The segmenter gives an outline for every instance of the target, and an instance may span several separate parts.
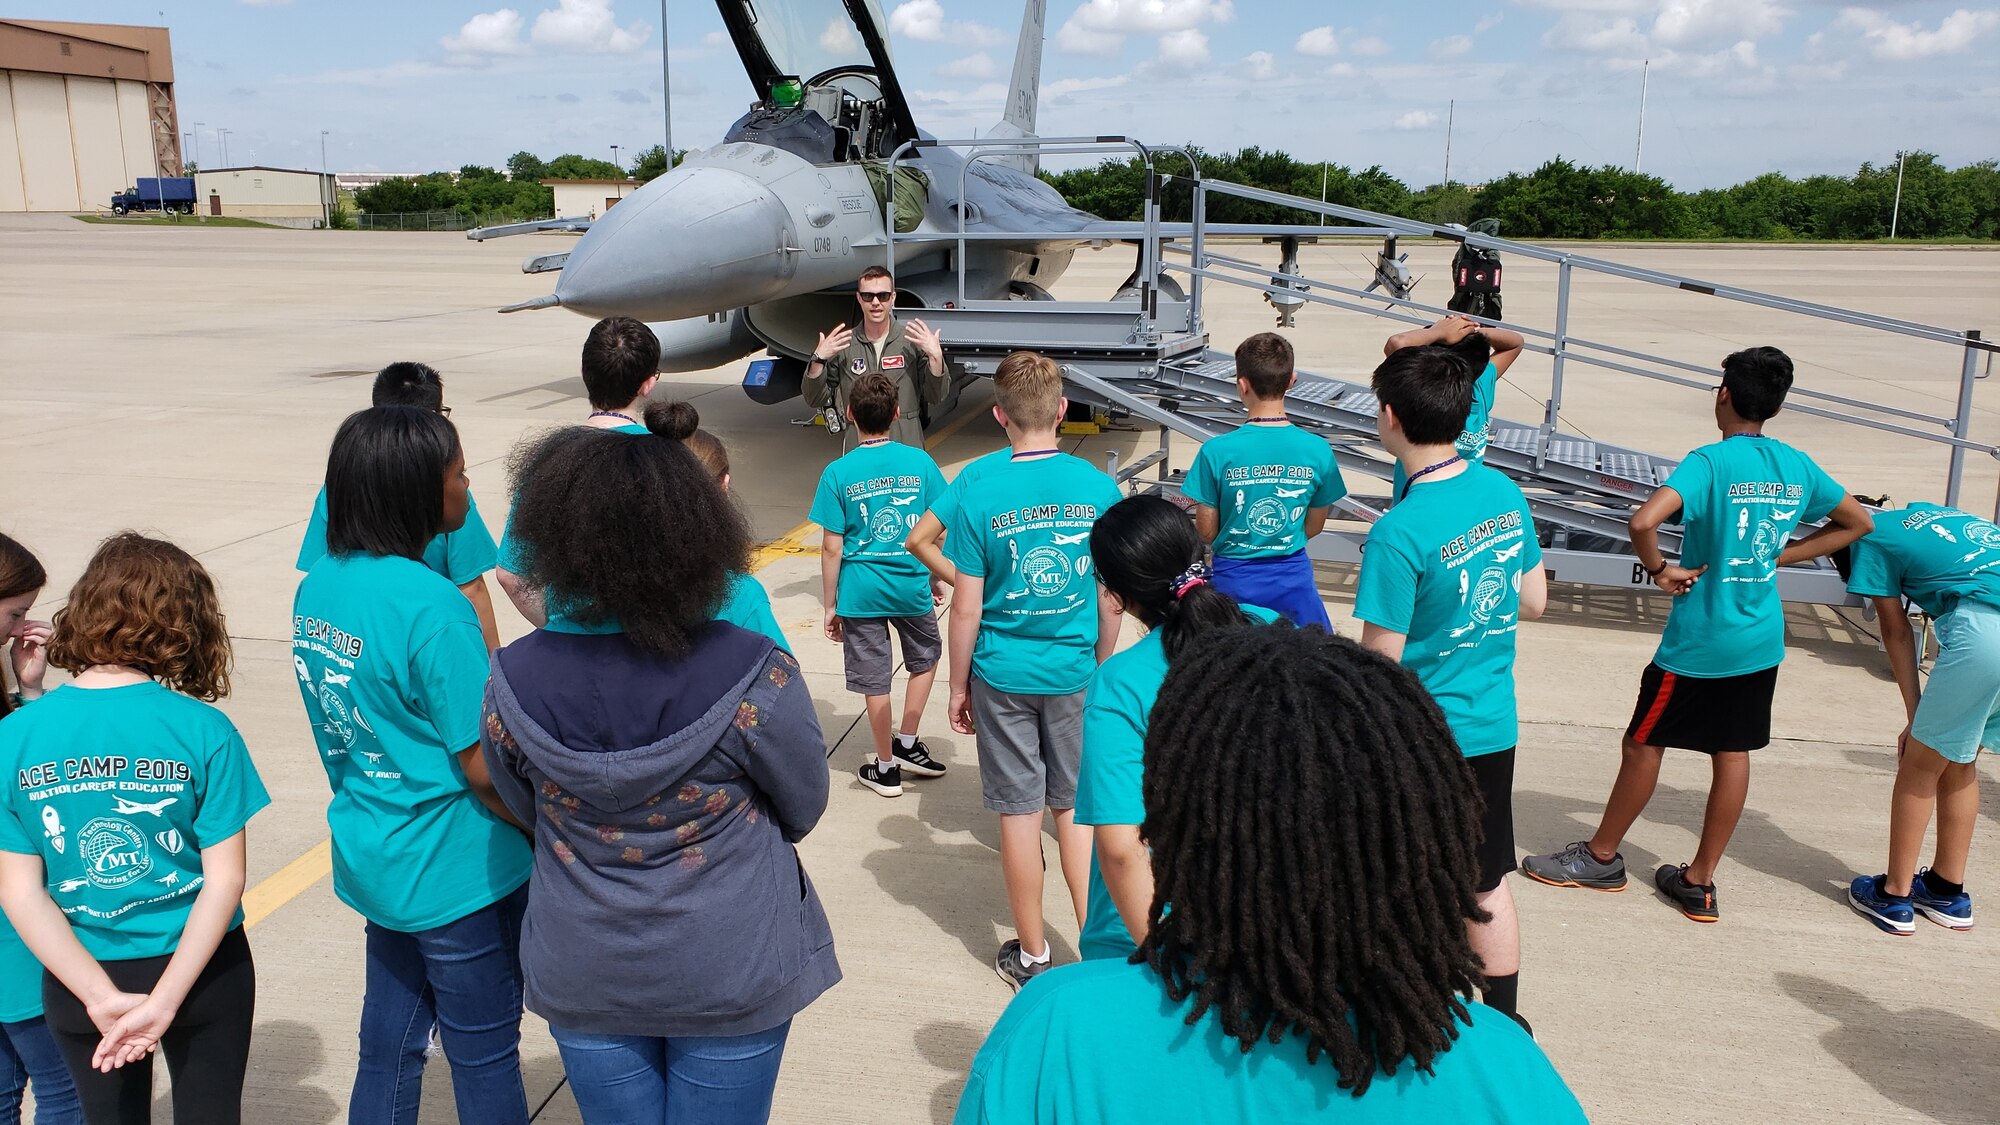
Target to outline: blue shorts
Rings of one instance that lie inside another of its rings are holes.
[[[1329,633],[1333,632],[1332,624],[1318,593],[1312,561],[1304,551],[1272,558],[1240,559],[1217,556],[1214,561],[1214,586],[1240,603],[1270,609],[1300,627],[1316,626]]]
[[[2000,609],[1963,601],[1956,608],[1935,620],[1940,652],[1922,694],[1911,728],[1912,737],[1954,763],[1972,763],[1982,746],[2000,746]]]

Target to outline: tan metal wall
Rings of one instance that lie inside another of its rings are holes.
[[[264,169],[241,169],[196,173],[197,210],[205,214],[209,212],[211,194],[219,196],[223,215],[251,218],[277,217],[322,218],[325,204],[321,185],[331,178],[308,172]]]
[[[134,185],[138,178],[158,175],[148,92],[143,81],[0,70],[0,211],[91,211],[107,208],[112,195]]]

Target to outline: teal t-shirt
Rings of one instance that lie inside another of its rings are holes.
[[[788,655],[792,651],[774,617],[767,592],[759,580],[746,572],[731,575],[724,601],[716,615],[717,619],[769,637]],[[561,611],[551,611],[544,628],[557,632],[585,634],[611,634],[623,632],[623,625],[615,620],[592,624],[578,621]]]
[[[1683,545],[1679,565],[1689,568],[1709,567],[1688,593],[1674,598],[1654,663],[1668,672],[1699,678],[1724,678],[1778,667],[1784,657],[1784,618],[1777,582],[1777,559],[1800,526],[1825,518],[1845,496],[1839,485],[1805,454],[1767,435],[1745,435],[1725,439],[1692,451],[1664,483],[1682,498]]]
[[[923,514],[946,490],[945,480],[931,456],[921,448],[883,439],[874,444],[863,444],[828,465],[821,476],[808,517],[827,531],[844,536],[835,609],[840,616],[858,618],[913,617],[932,613],[929,576],[924,566],[903,545]]]
[[[295,594],[293,652],[298,684],[333,795],[327,814],[332,843],[335,894],[369,920],[392,931],[428,930],[488,906],[524,884],[533,858],[525,834],[492,814],[470,790],[456,755],[478,743],[489,656],[472,605],[448,582],[411,559],[360,555],[324,558],[307,573]]]
[[[985,579],[981,621],[972,662],[972,672],[993,689],[1012,694],[1057,695],[1084,690],[1096,665],[1097,589],[1087,540],[1096,517],[1122,497],[1109,475],[1067,453],[1049,457],[984,465],[974,484],[963,475],[949,490],[957,494],[944,546],[945,555],[962,574]]]
[[[1307,510],[1327,507],[1348,493],[1328,441],[1289,423],[1247,422],[1235,430],[1204,442],[1184,480],[1183,491],[1190,500],[1218,510],[1219,528],[1213,547],[1217,557],[1249,559],[1289,556],[1305,549],[1304,527]]]
[[[941,526],[949,533],[957,514],[959,496],[987,471],[994,467],[1011,463],[1011,449],[1003,448],[975,459],[963,467],[946,488],[931,504],[930,513],[937,517]]]
[[[1521,575],[1542,562],[1534,521],[1520,488],[1498,471],[1474,463],[1454,477],[1421,481],[1373,526],[1365,543],[1354,612],[1360,620],[1406,636],[1402,663],[1415,674],[1440,705],[1465,757],[1505,751],[1519,741],[1513,673]]]
[[[1167,674],[1168,665],[1160,633],[1153,629],[1131,646],[1109,657],[1093,674],[1086,697],[1083,719],[1083,749],[1076,796],[1075,819],[1085,825],[1138,825],[1144,823],[1143,782],[1143,750],[1150,711]],[[1128,957],[1137,948],[1107,887],[1094,848],[1091,859],[1086,914],[1078,943],[1083,958]],[[1259,623],[1271,623],[1279,616],[1261,607],[1244,605],[1243,612]]]
[[[1954,509],[1918,501],[1900,512],[1878,512],[1872,533],[1853,544],[1848,591],[1864,597],[1908,597],[1933,618],[1940,617],[1967,601],[2000,609],[2000,528],[1985,519]]]
[[[1513,1021],[1486,1006],[1471,1002],[1450,1046],[1426,1074],[1406,1059],[1393,1075],[1378,1075],[1361,1098],[1338,1086],[1339,1073],[1326,1057],[1307,1062],[1304,1038],[1289,1033],[1277,1044],[1262,1040],[1246,1055],[1211,1010],[1191,1027],[1185,1022],[1191,1001],[1174,1002],[1151,967],[1108,959],[1058,966],[1030,981],[1011,1002],[974,1059],[954,1120],[955,1125],[1154,1125],[1159,1122],[1333,1122],[1354,1125],[1424,1122],[1499,1125],[1582,1125],[1587,1119],[1576,1099],[1542,1051]]]
[[[48,893],[65,915],[84,948],[99,961],[165,956],[174,950],[203,881],[201,851],[237,834],[270,800],[241,737],[228,717],[212,706],[149,682],[113,688],[59,687],[0,725],[0,776],[15,779],[0,801],[0,850],[39,856],[45,864]]]
[[[1497,393],[1497,386],[1500,376],[1497,367],[1489,362],[1475,382],[1472,402],[1465,428],[1455,442],[1455,448],[1458,455],[1467,461],[1482,464],[1491,437],[1491,416]],[[1393,468],[1391,503],[1400,502],[1408,478],[1402,465],[1398,461]]]
[[[512,506],[503,527],[503,534],[497,549],[496,564],[511,573],[518,574],[525,572],[526,561],[522,554],[523,546],[514,534]],[[628,423],[604,428],[610,432],[639,435],[650,435],[651,431],[641,424]]]
[[[423,564],[460,587],[493,570],[498,560],[497,548],[473,498],[468,494],[469,507],[465,522],[459,530],[438,535],[427,544],[423,556]],[[326,492],[323,486],[317,497],[295,565],[302,573],[327,554],[326,524],[327,520]]]

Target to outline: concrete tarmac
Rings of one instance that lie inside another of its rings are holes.
[[[0,528],[35,548],[53,576],[35,615],[53,612],[99,538],[124,526],[156,530],[198,554],[220,582],[239,661],[228,701],[275,801],[251,826],[249,911],[262,991],[246,1119],[305,1124],[344,1120],[361,995],[362,925],[324,878],[326,786],[298,700],[287,653],[294,558],[335,425],[367,402],[369,375],[388,361],[419,358],[441,369],[485,514],[497,530],[506,506],[506,456],[523,435],[584,416],[576,354],[589,322],[559,311],[496,317],[494,308],[546,291],[548,280],[518,274],[520,258],[566,248],[554,235],[477,244],[450,235],[96,227],[59,216],[0,218]],[[1634,886],[1617,896],[1520,883],[1523,1013],[1596,1121],[2000,1122],[2000,936],[1923,926],[1907,940],[1880,935],[1845,906],[1844,881],[1882,868],[1899,701],[1869,623],[1858,610],[1793,609],[1771,748],[1756,755],[1750,806],[1719,875],[1721,923],[1690,925],[1650,890],[1651,866],[1690,856],[1707,790],[1702,760],[1670,754],[1656,799],[1625,848]],[[947,730],[942,686],[933,694],[924,735],[953,772],[884,801],[851,779],[869,741],[841,680],[839,647],[819,636],[817,534],[795,532],[835,441],[790,425],[803,406],[760,407],[740,395],[738,366],[664,381],[662,393],[690,397],[733,454],[735,494],[767,542],[760,574],[811,680],[831,754],[832,802],[802,852],[832,916],[845,981],[796,1019],[777,1093],[776,1121],[946,1122],[972,1055],[1010,996],[987,962],[1010,928],[996,858],[997,820],[980,807],[972,742]],[[1608,789],[1639,671],[1652,653],[1667,606],[1651,594],[1558,586],[1548,616],[1521,631],[1517,841],[1522,851],[1549,851],[1590,832]],[[1960,362],[1953,351],[1619,280],[1590,279],[1571,304],[1571,333],[1712,365],[1735,347],[1776,342],[1800,361],[1800,386],[1949,414]],[[1913,319],[1987,329],[2000,305],[2000,254],[1964,249],[1587,247],[1596,256]],[[1675,457],[1713,435],[1706,394],[1571,366],[1564,422],[1590,435]],[[1941,499],[1945,450],[1850,425],[1786,414],[1772,430],[1809,450],[1852,490]],[[1292,333],[1305,368],[1358,379],[1372,366],[1392,325],[1352,313],[1308,310]],[[580,1121],[542,1020],[524,1021],[524,1066],[538,1121]],[[947,473],[1002,442],[975,388],[969,408],[932,438]],[[1509,258],[1505,299],[1511,320],[1550,321],[1554,268]],[[1082,255],[1056,292],[1079,300],[1107,295],[1131,267],[1125,250]],[[1270,325],[1270,311],[1255,294],[1212,294],[1209,321],[1219,345]],[[1527,356],[1508,375],[1497,413],[1534,420],[1550,377],[1547,357]],[[1373,249],[1355,242],[1307,250],[1307,274],[1360,283]],[[1995,768],[1990,759],[1971,888],[1994,903]],[[1352,568],[1323,565],[1320,583],[1340,631],[1354,636]],[[1069,442],[1081,456],[1145,453],[1156,438],[1137,429]],[[1074,958],[1075,916],[1058,878],[1046,893],[1059,961]],[[1422,297],[1443,302],[1448,248],[1412,245]],[[1995,465],[1975,457],[1963,505],[1982,512],[1995,492]],[[455,1119],[442,1061],[426,1086],[424,1120]],[[1981,384],[1975,437],[2000,440],[2000,400]],[[495,589],[505,636],[526,631]]]

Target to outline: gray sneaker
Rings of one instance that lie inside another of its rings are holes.
[[[1029,966],[1021,962],[1021,942],[1017,939],[1008,939],[1000,948],[994,960],[994,965],[999,976],[1017,991],[1028,982],[1051,967],[1052,961]]]
[[[1559,853],[1525,856],[1520,865],[1522,872],[1529,877],[1545,884],[1564,887],[1578,887],[1615,892],[1624,890],[1627,883],[1626,868],[1620,853],[1607,862],[1599,859],[1590,851],[1587,840],[1571,843]]]

